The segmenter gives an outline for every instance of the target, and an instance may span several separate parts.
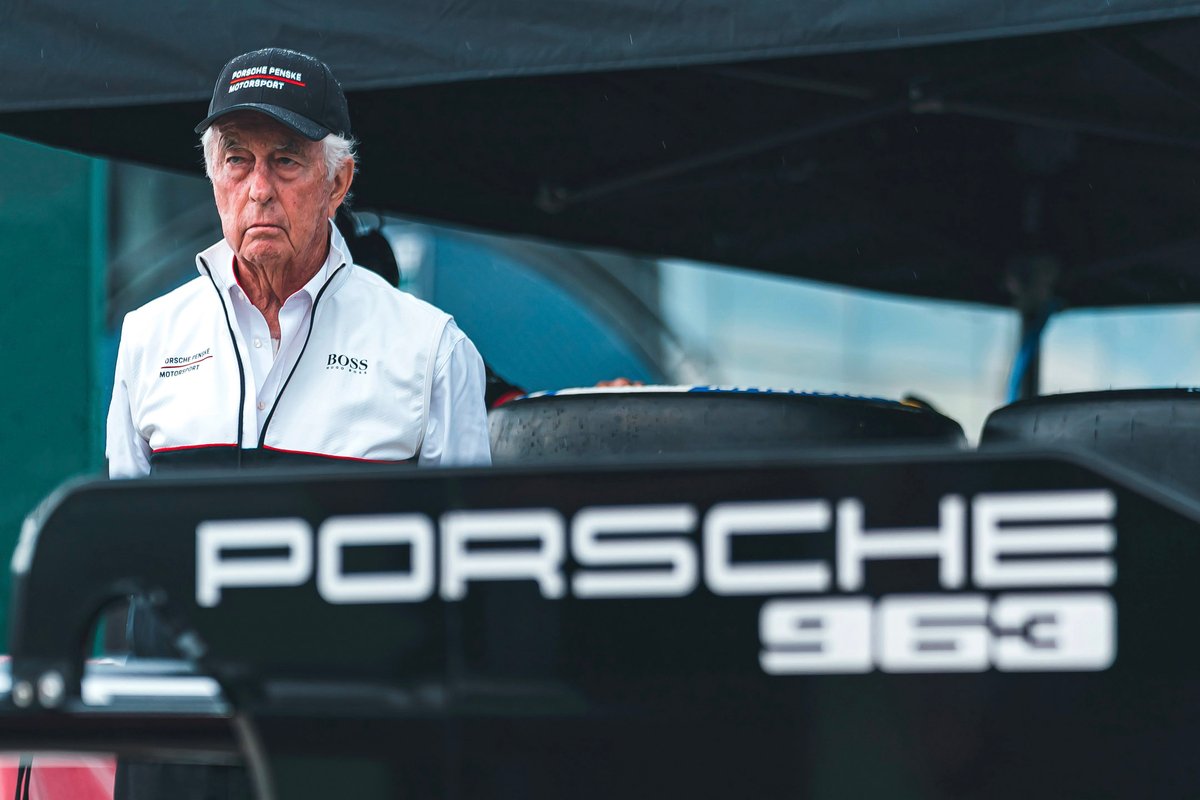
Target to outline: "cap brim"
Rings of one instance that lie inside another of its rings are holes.
[[[256,111],[271,117],[305,137],[313,141],[318,141],[325,138],[331,131],[327,128],[316,123],[290,110],[269,104],[255,103],[244,103],[228,107],[208,117],[195,127],[194,132],[201,133],[209,127],[218,119],[233,112],[244,110]]]

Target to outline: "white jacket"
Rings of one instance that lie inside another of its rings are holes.
[[[210,464],[237,466],[282,460],[343,460],[432,464],[490,464],[484,393],[484,367],[477,350],[445,312],[392,287],[369,270],[354,265],[343,240],[331,224],[330,255],[319,274],[295,297],[301,313],[295,336],[282,342],[273,389],[264,396],[239,315],[257,314],[235,282],[232,250],[223,240],[196,257],[201,276],[125,316],[107,428],[107,453],[111,477],[132,477],[165,467]],[[252,353],[260,364],[266,350]]]

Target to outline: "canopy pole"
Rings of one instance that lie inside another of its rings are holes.
[[[1020,343],[1009,378],[1007,403],[1038,396],[1040,392],[1040,362],[1043,333],[1050,318],[1056,310],[1056,303],[1051,302],[1038,312],[1032,313],[1022,313]]]
[[[541,186],[534,202],[545,213],[558,213],[573,205],[593,200],[645,184],[723,163],[738,160],[802,141],[826,135],[906,112],[909,106],[907,99],[872,104],[848,113],[831,117],[797,128],[701,155],[676,161],[638,172],[588,186],[573,189],[560,186]]]
[[[1108,31],[1106,32],[1092,32],[1084,35],[1086,39],[1131,64],[1162,86],[1173,92],[1186,102],[1193,105],[1200,105],[1200,82],[1193,75],[1149,48],[1133,34],[1125,31]]]
[[[1018,375],[1018,398],[1023,399],[1035,397],[1040,393],[1040,365],[1042,345],[1042,336],[1050,313],[1022,314],[1022,348],[1025,352],[1025,356],[1022,373]]]
[[[1059,272],[1057,260],[1044,256],[1019,259],[1010,265],[1007,275],[1008,287],[1014,298],[1014,304],[1021,314],[1020,341],[1009,376],[1007,402],[1036,397],[1040,391],[1040,363],[1043,334],[1050,319],[1062,305],[1053,292]]]

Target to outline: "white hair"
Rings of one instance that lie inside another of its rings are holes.
[[[331,132],[322,140],[326,179],[331,178],[346,161],[350,161],[357,172],[357,141],[350,137],[344,137]],[[219,138],[214,132],[218,126],[210,125],[201,135],[201,146],[204,154],[206,175],[211,181],[213,177],[213,169],[216,161]]]

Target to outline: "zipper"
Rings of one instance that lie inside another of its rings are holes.
[[[326,291],[345,267],[344,262],[333,273],[320,289],[314,301],[310,314],[310,321],[303,346],[287,377],[277,393],[271,408],[266,417],[258,441],[258,448],[263,448],[270,423],[284,393],[301,361],[306,350],[314,327],[319,303]]]
[[[230,318],[229,311],[220,288],[217,284],[207,263],[202,257],[198,257],[216,292],[226,319],[227,327],[237,362],[239,377],[239,393],[236,465],[240,469],[242,465],[242,452],[246,388],[246,380],[244,368],[237,341]]]

